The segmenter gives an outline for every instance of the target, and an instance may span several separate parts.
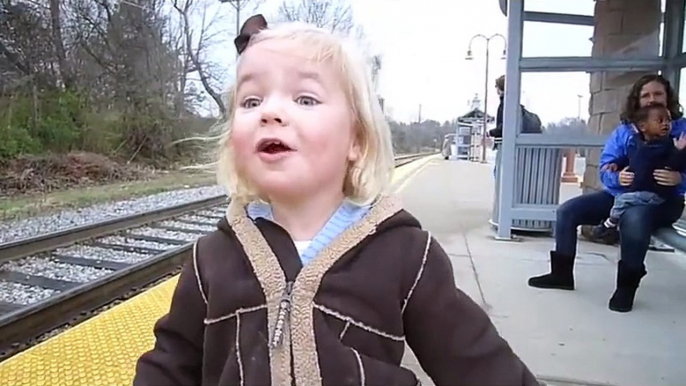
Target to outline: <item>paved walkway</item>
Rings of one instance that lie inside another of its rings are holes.
[[[578,262],[575,268],[577,291],[536,290],[526,285],[528,277],[546,272],[548,268],[548,251],[554,245],[551,238],[525,238],[519,242],[500,242],[493,239],[494,232],[488,223],[492,206],[493,188],[492,165],[437,159],[430,162],[401,192],[406,208],[419,218],[425,228],[433,233],[452,258],[456,284],[487,310],[498,329],[537,376],[550,385],[686,386],[686,256],[680,254],[650,252],[647,263],[649,272],[639,290],[633,313],[621,314],[608,311],[607,304],[614,288],[617,248],[584,242],[580,242]],[[568,198],[578,193],[578,187],[563,184],[561,196]],[[404,361],[409,368],[420,369],[410,351]],[[422,384],[432,384],[426,377]]]

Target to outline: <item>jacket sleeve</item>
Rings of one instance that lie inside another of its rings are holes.
[[[618,189],[622,188],[619,182],[619,171],[614,172],[609,170],[603,170],[604,166],[615,161],[615,160],[622,159],[626,156],[626,145],[622,139],[621,130],[624,126],[620,126],[614,130],[606,142],[600,157],[599,164],[599,176],[602,183],[605,187],[613,189]]]
[[[503,99],[501,99],[497,110],[496,119],[496,127],[489,132],[489,135],[493,137],[498,138],[502,137],[503,129],[503,103],[504,105]]]
[[[204,319],[206,312],[206,305],[196,277],[194,260],[184,265],[174,292],[169,313],[161,318],[154,326],[154,333],[156,340],[153,348],[141,356],[137,363],[133,386],[173,386],[198,385],[202,384],[201,374],[203,353]]]
[[[452,266],[447,254],[432,238],[425,259],[409,296],[404,313],[405,333],[407,341],[425,372],[429,375],[437,386],[482,385],[539,386],[538,381],[507,343],[499,334],[484,310],[467,295],[455,286]]]

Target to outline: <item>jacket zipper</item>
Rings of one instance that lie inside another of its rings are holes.
[[[283,343],[283,337],[285,329],[289,328],[291,308],[292,306],[292,293],[294,282],[290,281],[286,283],[286,288],[285,288],[279,304],[279,310],[273,335],[269,345],[271,349],[279,348]]]

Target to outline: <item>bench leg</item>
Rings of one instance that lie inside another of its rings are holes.
[[[649,246],[649,250],[661,252],[675,252],[675,249],[665,244],[653,237],[651,237],[651,241]]]

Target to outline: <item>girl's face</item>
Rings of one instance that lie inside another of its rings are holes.
[[[268,40],[256,44],[245,51],[237,72],[236,104],[230,142],[234,149],[236,169],[240,176],[255,186],[262,197],[280,202],[309,200],[318,195],[339,195],[342,199],[342,190],[349,163],[357,159],[359,150],[356,140],[355,121],[338,72],[328,62],[317,63],[298,53],[302,48],[291,42]]]
[[[667,93],[665,88],[660,82],[656,81],[652,81],[644,85],[641,89],[639,97],[639,101],[640,107],[644,107],[648,105],[653,103],[657,103],[667,107]]]

